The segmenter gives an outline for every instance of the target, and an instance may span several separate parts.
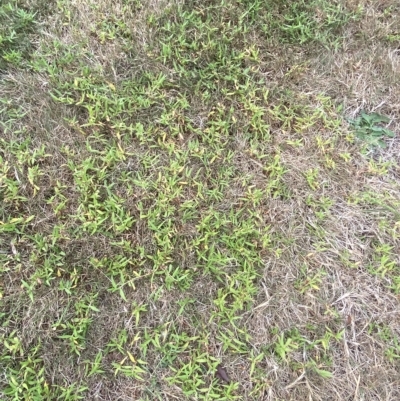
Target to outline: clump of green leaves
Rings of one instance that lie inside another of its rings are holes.
[[[7,2],[7,3],[0,5],[0,71],[8,65],[8,64],[19,65],[28,57],[30,51],[31,45],[28,35],[32,33],[36,22],[35,19],[35,13],[27,10],[19,6],[14,2]]]
[[[391,121],[388,117],[375,113],[368,114],[363,111],[360,116],[355,119],[350,119],[348,120],[351,126],[354,130],[356,137],[367,143],[368,148],[378,147],[385,148],[386,144],[383,139],[385,136],[390,137],[394,137],[394,132],[384,127],[383,124],[387,124]]]

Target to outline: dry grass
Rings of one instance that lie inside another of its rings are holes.
[[[335,31],[311,26],[308,40],[282,32],[276,26],[265,32],[266,8],[277,18],[286,11],[254,1],[239,1],[221,6],[210,2],[151,1],[84,2],[65,0],[58,3],[58,9],[42,15],[36,31],[30,35],[32,47],[28,62],[10,64],[1,72],[0,191],[1,200],[0,337],[5,345],[0,353],[0,364],[5,373],[0,380],[0,393],[3,400],[234,400],[400,400],[400,346],[399,151],[400,52],[399,45],[400,8],[395,1],[343,1],[345,15],[357,15]],[[345,117],[355,118],[361,110],[388,115],[395,137],[386,140],[388,147],[368,149],[356,139]],[[225,386],[214,377],[218,363],[224,364],[233,383]],[[318,18],[326,18],[328,2],[315,0]],[[31,221],[13,227],[11,219],[35,216]],[[251,19],[252,7],[258,6],[257,18]],[[131,218],[132,223],[124,228],[117,227]],[[34,7],[40,3],[13,2]]]

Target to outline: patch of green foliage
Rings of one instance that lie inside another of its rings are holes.
[[[356,19],[361,9],[356,12],[351,12],[345,8],[342,2],[336,1],[295,1],[285,0],[283,1],[275,2],[275,6],[271,16],[275,16],[271,21],[272,25],[280,35],[282,41],[288,43],[303,45],[307,43],[318,43],[324,46],[337,48],[341,46],[342,34],[342,28],[350,21]],[[271,26],[266,20],[265,26]]]
[[[394,132],[389,129],[385,128],[382,124],[386,124],[390,122],[390,120],[388,117],[381,115],[377,113],[371,113],[369,114],[363,111],[362,111],[359,117],[355,119],[350,119],[348,120],[351,126],[354,130],[356,137],[363,141],[367,144],[368,148],[378,147],[385,148],[386,144],[383,139],[387,137],[393,138],[395,136]]]
[[[8,1],[0,5],[0,71],[5,69],[7,65],[20,66],[24,65],[30,57],[32,49],[32,44],[29,35],[35,31],[36,22],[35,13],[24,7],[22,7],[15,1]]]

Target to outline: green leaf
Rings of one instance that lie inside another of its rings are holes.
[[[100,312],[100,310],[96,307],[92,305],[88,305],[88,309],[89,308],[94,311],[96,312]]]
[[[331,372],[324,370],[316,368],[315,369],[315,370],[321,377],[326,378],[332,378],[333,376],[333,374]]]
[[[395,133],[392,131],[388,129],[385,129],[385,127],[382,131],[384,134],[385,135],[392,138],[395,136]]]
[[[375,136],[382,136],[383,134],[383,128],[381,127],[376,126],[372,126],[370,129],[371,130],[371,134]]]
[[[380,122],[386,123],[390,122],[390,118],[389,118],[386,116],[381,115],[377,113],[371,113],[369,116],[373,122],[377,123]]]

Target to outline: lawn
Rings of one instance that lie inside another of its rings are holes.
[[[6,401],[78,400],[147,401],[165,400],[378,401],[400,400],[400,6],[398,0],[88,0],[3,0],[0,4],[0,372],[0,399]]]

